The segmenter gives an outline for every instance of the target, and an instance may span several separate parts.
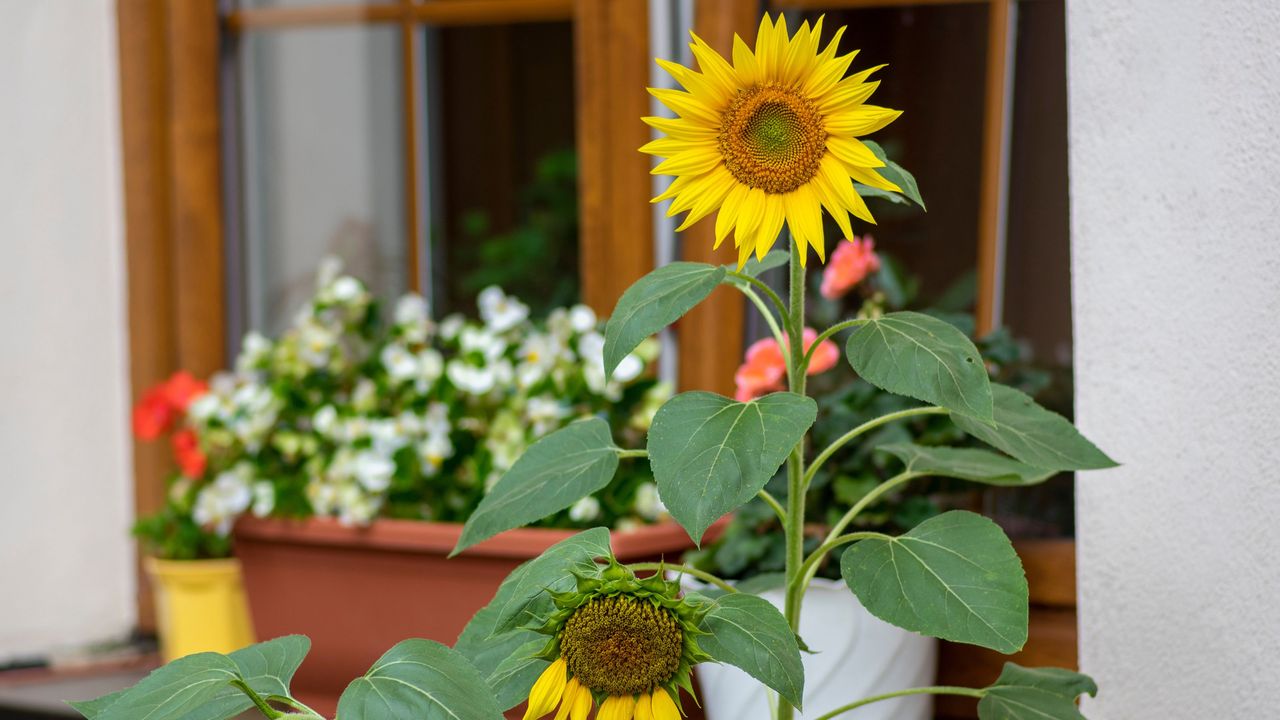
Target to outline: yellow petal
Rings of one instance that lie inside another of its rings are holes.
[[[651,705],[651,697],[647,694],[643,693],[638,696],[635,707],[634,714],[635,720],[653,720]]]
[[[665,160],[651,170],[651,174],[660,175],[700,175],[713,169],[721,162],[722,158],[718,150],[710,149],[701,149],[697,150],[687,150]]]
[[[826,130],[829,134],[839,136],[860,136],[869,134],[881,129],[898,118],[902,113],[901,111],[870,105],[862,104],[849,111],[834,113],[826,118],[824,124]]]
[[[853,166],[867,168],[882,167],[886,164],[878,158],[867,146],[857,139],[828,136],[826,145],[831,154],[847,166]]]
[[[589,692],[579,682],[576,677],[569,680],[560,702],[559,708],[555,716],[555,720],[567,720],[567,719],[579,692]]]
[[[784,201],[780,195],[768,195],[765,207],[765,214],[757,231],[755,243],[757,257],[762,258],[775,243],[781,231],[785,217]]]
[[[749,87],[758,83],[761,77],[760,66],[758,60],[739,35],[734,35],[732,54],[734,67],[740,81],[744,87]]]
[[[663,192],[650,201],[652,203],[660,202],[676,196],[682,193],[694,179],[689,176],[680,176],[674,178]]]
[[[682,152],[704,150],[715,147],[714,140],[679,139],[670,137],[663,137],[651,141],[638,149],[643,153],[663,157],[671,157]]]
[[[560,701],[566,686],[566,663],[562,658],[558,658],[545,669],[531,689],[524,720],[530,720],[543,717],[552,711]]]
[[[712,172],[698,198],[683,223],[677,228],[677,232],[683,231],[721,206],[723,201],[736,182],[728,172],[720,168],[721,173]]]
[[[649,88],[649,93],[683,118],[719,126],[719,113],[696,96],[683,91],[666,88]]]
[[[718,248],[737,222],[742,203],[745,199],[750,189],[746,186],[735,182],[717,214],[715,229],[716,238],[714,248]]]
[[[837,224],[841,231],[842,237],[847,239],[853,237],[853,232],[849,220],[849,214],[844,204],[840,202],[835,192],[822,174],[818,173],[811,182],[812,187],[820,202]]]
[[[728,101],[731,93],[720,85],[709,80],[703,74],[681,65],[657,57],[656,63],[666,71],[689,92],[703,100],[706,104],[717,106],[722,105]]]
[[[802,254],[807,255],[808,247],[814,247],[821,261],[825,262],[825,249],[823,241],[821,208],[813,191],[806,184],[784,196],[787,222]]]
[[[691,33],[693,40],[690,47],[700,69],[709,82],[715,85],[727,95],[732,95],[740,88],[732,65],[696,34]]]
[[[812,49],[811,32],[808,23],[804,22],[791,39],[787,48],[785,56],[780,60],[779,78],[782,83],[789,86],[795,85],[805,72],[814,64],[816,57]]]
[[[659,688],[653,691],[651,705],[654,720],[681,720],[681,715],[678,707],[669,694],[665,689]]]
[[[635,703],[635,697],[628,695],[626,696],[610,696],[603,702],[597,715],[597,720],[632,720]]]
[[[738,244],[738,262],[737,269],[740,270],[744,267],[746,262],[751,256],[754,250],[754,244],[752,240],[743,239],[741,235],[735,235],[735,240]]]
[[[749,245],[764,215],[767,195],[760,188],[752,188],[748,192],[742,203],[735,229],[735,246]]]
[[[884,178],[877,172],[873,169],[860,167],[851,167],[846,165],[845,169],[855,181],[869,186],[888,191],[895,192],[901,192],[901,188],[896,184]]]
[[[574,701],[570,715],[570,720],[587,720],[594,706],[594,702],[590,690],[584,687],[578,694]]]
[[[700,125],[683,118],[647,117],[641,117],[642,121],[673,139],[696,140],[707,140],[714,141],[718,133],[718,125],[714,127]]]
[[[879,86],[879,81],[864,82],[851,82],[851,78],[845,78],[823,96],[818,104],[819,111],[825,114],[830,114],[860,104],[870,97]]]

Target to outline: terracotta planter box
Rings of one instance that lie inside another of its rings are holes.
[[[462,525],[399,520],[379,520],[367,528],[344,527],[330,518],[295,521],[244,518],[235,528],[236,554],[240,557],[254,627],[260,640],[299,632],[312,638],[312,650],[292,685],[300,698],[322,713],[332,713],[342,689],[353,679],[363,674],[382,653],[403,638],[421,637],[452,645],[472,615],[489,602],[503,579],[520,564],[576,532],[567,530],[517,529],[499,535],[452,559],[446,559],[460,535]],[[613,552],[624,562],[675,560],[692,544],[684,530],[672,522],[612,534]]]

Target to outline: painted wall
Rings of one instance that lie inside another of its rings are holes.
[[[0,663],[17,654],[37,653],[126,634],[133,624],[133,550],[127,532],[131,519],[131,469],[128,455],[126,325],[114,4],[111,0],[6,0],[0,4],[0,270],[0,594]]]
[[[1102,693],[1086,710],[1092,720],[1276,717],[1280,685],[1276,664],[1280,640],[1280,476],[1280,145],[1276,140],[1280,100],[1280,2],[1261,0],[1210,3],[1197,0],[1070,0],[1068,8],[1070,159],[1078,422],[1125,466],[1109,472],[1082,475],[1077,490],[1082,667],[1100,682]]]

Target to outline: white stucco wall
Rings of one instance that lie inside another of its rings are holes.
[[[1276,717],[1280,678],[1280,291],[1280,6],[1275,0],[1068,0],[1071,201],[1077,401],[1079,425],[1124,465],[1116,470],[1079,476],[1078,530],[1082,668],[1100,681],[1101,695],[1086,707],[1091,720]]]
[[[0,4],[0,634],[0,664],[15,654],[39,653],[125,634],[133,624],[133,554],[127,533],[131,514],[131,472],[128,454],[126,328],[114,0],[3,0]]]

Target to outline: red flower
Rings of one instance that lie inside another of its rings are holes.
[[[862,238],[852,238],[846,243],[839,243],[824,271],[820,292],[822,296],[833,300],[842,296],[872,273],[879,270],[881,263],[874,249],[874,239],[869,235]]]
[[[206,456],[201,451],[196,433],[190,429],[184,429],[174,434],[171,438],[171,445],[176,459],[183,474],[188,477],[194,479],[200,478],[204,473],[207,462]]]
[[[781,348],[773,338],[766,338],[753,343],[747,350],[745,361],[735,373],[736,392],[735,399],[742,402],[782,389],[786,373],[786,362]],[[814,351],[806,375],[814,375],[830,369],[839,361],[839,351],[835,343],[827,339]],[[803,333],[804,348],[807,353],[819,334],[813,328],[806,328]]]
[[[148,390],[134,408],[132,417],[133,431],[136,437],[145,440],[153,440],[169,430],[177,415],[173,407],[166,397],[164,385],[159,385]]]
[[[185,412],[191,401],[207,392],[208,388],[206,383],[197,379],[186,371],[180,371],[173,374],[162,386],[165,398],[175,410]]]

